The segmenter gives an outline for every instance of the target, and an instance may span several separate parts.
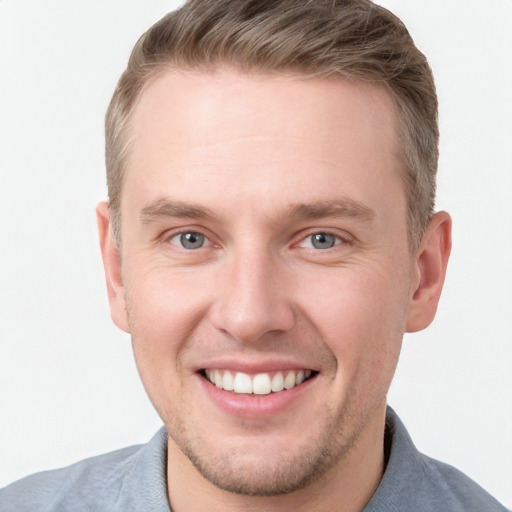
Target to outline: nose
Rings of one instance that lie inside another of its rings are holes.
[[[290,278],[284,264],[270,254],[262,254],[252,250],[250,254],[235,254],[228,258],[219,272],[217,281],[218,285],[215,302],[212,306],[211,315],[213,325],[218,329],[243,342],[257,342],[266,339],[266,335],[272,333],[282,333],[291,329],[296,321],[292,302],[289,296],[289,284]]]

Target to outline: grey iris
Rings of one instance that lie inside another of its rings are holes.
[[[180,238],[180,242],[185,249],[195,249],[199,248],[203,246],[205,237],[199,233],[190,232],[181,234]]]
[[[318,233],[311,236],[311,242],[314,248],[319,249],[327,249],[331,248],[335,245],[336,239],[333,235],[326,233]]]

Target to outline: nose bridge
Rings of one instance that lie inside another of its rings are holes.
[[[273,331],[278,332],[289,330],[294,324],[294,316],[291,299],[288,295],[286,270],[283,264],[275,254],[267,247],[252,243],[251,246],[235,249],[227,256],[223,267],[218,276],[218,289],[213,317],[215,326],[241,341],[251,342],[258,341],[266,334]]]

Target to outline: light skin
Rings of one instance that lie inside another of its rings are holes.
[[[383,438],[387,392],[396,366],[404,332],[424,329],[435,316],[450,250],[450,217],[442,212],[434,215],[416,253],[410,253],[394,107],[384,88],[336,79],[308,80],[286,75],[245,74],[223,67],[211,73],[168,71],[148,87],[135,110],[132,123],[133,138],[121,200],[121,255],[111,235],[107,203],[97,206],[98,222],[112,316],[119,328],[131,333],[136,361],[143,383],[168,432],[168,494],[174,512],[242,510],[288,511],[361,510],[375,492],[384,471]],[[222,389],[209,381],[217,374],[264,374],[263,380],[303,370],[309,378],[290,389],[259,395]]]

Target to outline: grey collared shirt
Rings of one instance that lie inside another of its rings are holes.
[[[171,512],[167,496],[166,479],[167,435],[163,427],[147,444],[127,448],[81,461],[69,467],[35,474],[13,483],[0,491],[0,512],[83,512],[87,511],[132,512]],[[376,492],[362,512],[507,512],[505,508],[468,477],[454,468],[429,458],[417,451],[404,426],[392,409],[388,407],[386,427],[386,440],[388,459],[384,476]]]

